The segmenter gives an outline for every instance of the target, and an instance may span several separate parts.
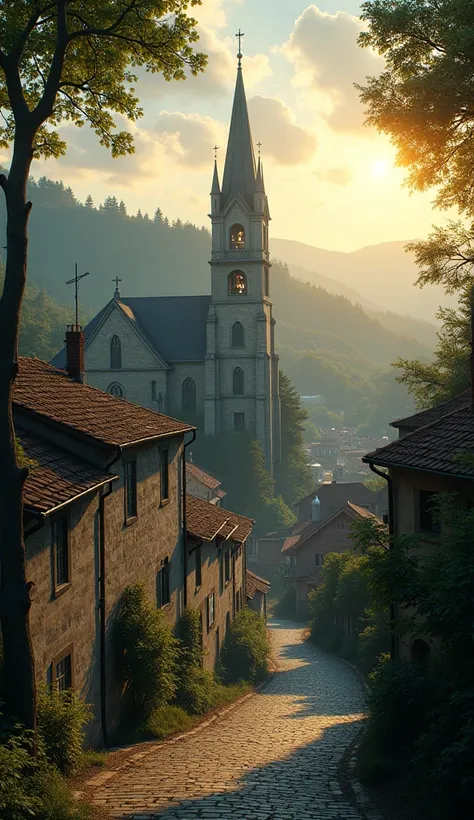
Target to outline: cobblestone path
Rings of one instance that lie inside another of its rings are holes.
[[[359,679],[349,666],[338,660],[324,655],[302,640],[302,630],[291,623],[275,621],[269,625],[280,670],[260,693],[250,697],[227,714],[187,738],[158,747],[109,779],[96,786],[94,801],[116,818],[166,820],[307,820],[360,820],[360,812],[348,802],[338,787],[336,772],[342,756],[361,726],[364,694]]]

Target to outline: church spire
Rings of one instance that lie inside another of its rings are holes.
[[[215,158],[213,177],[211,191],[211,195],[221,194],[217,164],[217,160]]]
[[[252,208],[255,189],[256,168],[254,152],[241,66],[241,53],[239,40],[238,68],[228,142],[222,188],[223,206],[225,206],[232,196],[239,193]]]
[[[255,189],[255,193],[261,193],[265,194],[265,188],[263,170],[263,164],[259,155],[258,162],[257,173],[256,178]]]

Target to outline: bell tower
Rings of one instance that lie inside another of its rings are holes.
[[[268,232],[270,217],[260,153],[256,164],[244,86],[239,32],[238,68],[222,185],[220,185],[216,156],[211,191],[212,252],[210,261],[212,299],[207,321],[207,349],[205,367],[205,428],[207,436],[230,430],[249,430],[260,440],[264,450],[267,468],[272,471],[274,463],[280,461],[280,408],[278,366],[274,337],[275,323],[270,296],[270,270]]]

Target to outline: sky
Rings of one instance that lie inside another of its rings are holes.
[[[202,76],[168,84],[158,75],[141,74],[137,87],[145,115],[137,122],[126,125],[135,136],[135,155],[113,160],[88,128],[80,129],[67,125],[60,129],[69,146],[64,158],[33,163],[32,175],[64,180],[82,202],[90,192],[97,206],[108,194],[124,200],[130,214],[139,209],[152,215],[158,206],[170,220],[178,218],[207,226],[214,145],[219,145],[218,164],[222,174],[237,62],[235,33],[240,27],[245,34],[242,43],[244,76],[254,143],[261,142],[266,184],[272,216],[271,233],[280,238],[293,239],[327,249],[348,251],[371,244],[425,237],[433,224],[445,220],[431,208],[432,194],[411,194],[403,185],[403,171],[394,167],[394,151],[386,138],[363,126],[364,112],[353,84],[381,71],[384,61],[371,51],[358,49],[357,38],[362,27],[359,4],[351,0],[328,1],[315,5],[299,0],[206,0],[190,12],[197,19],[200,41],[195,48],[208,54],[208,67]]]

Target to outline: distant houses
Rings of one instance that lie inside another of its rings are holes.
[[[219,481],[186,461],[186,450],[196,434],[193,426],[103,392],[81,382],[83,334],[68,333],[68,373],[36,359],[20,358],[18,377],[14,385],[13,406],[16,434],[31,469],[24,490],[24,521],[28,579],[32,584],[31,630],[38,682],[50,682],[60,690],[72,687],[93,706],[93,718],[88,728],[90,743],[105,743],[121,717],[122,693],[116,677],[111,638],[114,617],[125,587],[142,581],[148,595],[175,626],[185,606],[194,606],[201,614],[204,664],[211,668],[216,662],[228,628],[239,609],[256,596],[254,586],[247,593],[245,543],[252,530],[252,520],[223,509],[219,504],[224,496]]]

